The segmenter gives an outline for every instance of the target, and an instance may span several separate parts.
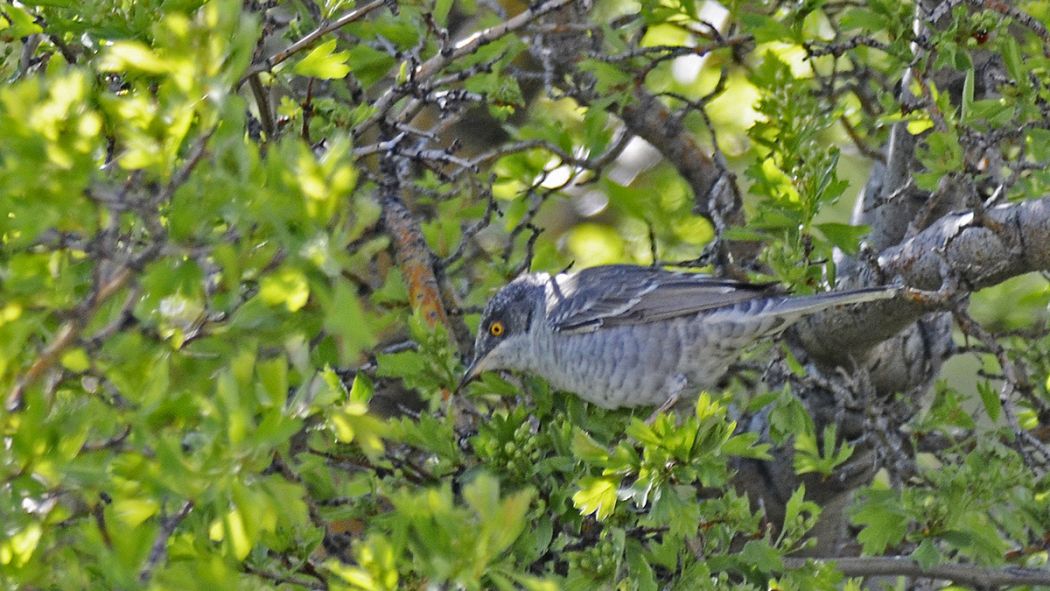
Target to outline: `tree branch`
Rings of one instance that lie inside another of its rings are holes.
[[[647,71],[633,72],[638,82],[633,89],[631,99],[603,108],[614,109],[630,133],[647,141],[676,169],[692,190],[694,197],[694,211],[711,221],[716,230],[715,261],[719,271],[742,278],[746,275],[737,267],[737,263],[753,260],[761,244],[750,242],[723,243],[721,236],[728,227],[746,225],[741,198],[733,173],[698,145],[693,133],[683,122],[684,114],[699,107],[706,98],[696,102],[688,101],[690,108],[680,112],[673,111],[661,101],[660,96],[648,91],[642,86]],[[602,51],[593,40],[577,35],[578,26],[585,24],[586,15],[583,10],[565,12],[559,15],[564,17],[557,28],[545,34],[544,51],[533,51],[544,64],[550,84],[562,78],[571,80],[565,91],[580,103],[589,105],[607,99],[597,93],[592,74],[576,67],[581,54],[601,59]],[[754,41],[750,36],[720,37],[710,46],[690,50],[692,54],[706,54],[718,49],[744,45]],[[631,50],[621,56],[612,56],[609,61],[634,55]],[[642,48],[638,52],[647,53],[652,48]],[[666,53],[660,47],[657,52]]]
[[[398,266],[405,278],[413,308],[421,312],[431,326],[443,324],[448,328],[448,319],[441,299],[437,281],[432,269],[430,252],[415,219],[397,194],[386,193],[381,196],[383,225],[393,241]]]
[[[883,278],[869,278],[868,282],[887,281],[899,276],[910,287],[935,291],[944,283],[943,270],[957,276],[963,290],[972,291],[998,284],[1008,278],[1030,272],[1050,269],[1050,196],[1039,199],[998,206],[983,212],[969,211],[949,214],[902,244],[885,249],[878,257],[878,266]],[[864,306],[836,309],[812,317],[796,326],[795,333],[801,346],[819,359],[840,364],[859,357],[866,351],[895,334],[927,312],[945,308],[946,302],[897,299]]]
[[[439,285],[434,271],[433,256],[427,244],[417,221],[402,200],[398,164],[395,160],[394,153],[390,152],[383,160],[381,165],[383,176],[379,186],[379,200],[382,211],[381,221],[385,232],[391,237],[396,261],[408,288],[410,301],[413,309],[421,313],[430,326],[443,325],[454,335],[441,296]]]
[[[419,65],[411,74],[409,84],[416,84],[429,78],[456,60],[472,53],[481,47],[499,39],[507,34],[521,29],[544,15],[571,4],[574,0],[548,0],[547,2],[539,3],[495,26],[476,32],[454,44],[449,50],[441,52]],[[398,85],[389,89],[373,103],[374,114],[354,130],[358,135],[379,121],[394,104],[404,96],[405,85]],[[422,106],[422,101],[413,101],[413,104],[407,105],[403,111],[410,116]]]
[[[793,569],[804,567],[811,560],[818,563],[831,563],[846,576],[902,576],[914,578],[939,579],[981,587],[997,587],[1021,585],[1050,585],[1050,570],[1015,567],[994,568],[965,564],[944,564],[924,568],[910,558],[902,556],[892,557],[853,557],[817,559],[785,558],[784,563],[786,567]]]
[[[84,328],[102,303],[125,286],[131,278],[133,274],[130,268],[126,266],[118,269],[111,273],[78,308],[70,319],[61,326],[52,340],[40,353],[26,371],[15,383],[8,395],[6,403],[7,410],[13,412],[21,409],[26,389],[38,379],[57,362],[60,357],[77,339]]]
[[[161,528],[152,546],[146,563],[139,574],[139,582],[144,584],[148,582],[156,568],[165,558],[168,541],[180,523],[188,516],[194,505],[192,501],[186,501],[176,513],[163,520]]]
[[[373,0],[373,1],[349,11],[333,21],[322,23],[320,26],[286,48],[259,62],[252,65],[238,83],[237,88],[250,78],[264,72],[268,71],[297,53],[308,48],[325,35],[362,18],[371,12],[385,4],[387,0]]]
[[[654,146],[680,173],[694,191],[697,213],[709,218],[718,214],[719,205],[711,200],[720,196],[714,193],[718,184],[729,172],[721,168],[696,142],[692,133],[674,117],[671,111],[653,95],[640,90],[635,93],[635,102],[624,107],[622,117],[628,128]],[[734,195],[730,202],[721,206],[723,221],[730,225],[743,225],[744,219],[740,198]]]

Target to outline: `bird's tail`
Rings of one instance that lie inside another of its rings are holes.
[[[802,296],[787,296],[780,300],[772,303],[763,313],[770,314],[791,316],[795,315],[802,316],[833,307],[889,299],[897,296],[902,292],[902,287],[890,286],[876,286],[843,291],[831,292]]]
[[[836,306],[862,303],[893,298],[902,292],[902,287],[881,286],[801,296],[771,296],[756,298],[710,312],[706,318],[708,325],[723,325],[719,337],[724,344],[746,344],[761,338],[778,334],[805,316]]]

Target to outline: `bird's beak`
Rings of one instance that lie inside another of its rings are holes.
[[[475,357],[468,366],[455,390],[454,390],[453,395],[459,394],[461,390],[466,387],[466,385],[478,376],[482,371],[479,366],[480,359]]]

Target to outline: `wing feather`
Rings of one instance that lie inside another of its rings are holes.
[[[563,274],[552,277],[547,288],[547,317],[553,329],[562,332],[588,332],[600,327],[634,324],[673,318],[727,306],[774,293],[771,284],[754,284],[696,274],[668,271],[663,269],[625,265],[616,265],[586,269],[574,274]]]

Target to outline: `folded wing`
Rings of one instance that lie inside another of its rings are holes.
[[[754,284],[696,274],[676,272],[655,268],[621,265],[586,269],[574,274],[563,274],[552,277],[547,288],[547,317],[553,329],[562,332],[587,332],[603,327],[642,323],[695,314],[702,311],[720,308],[759,297],[776,294],[772,284]]]

